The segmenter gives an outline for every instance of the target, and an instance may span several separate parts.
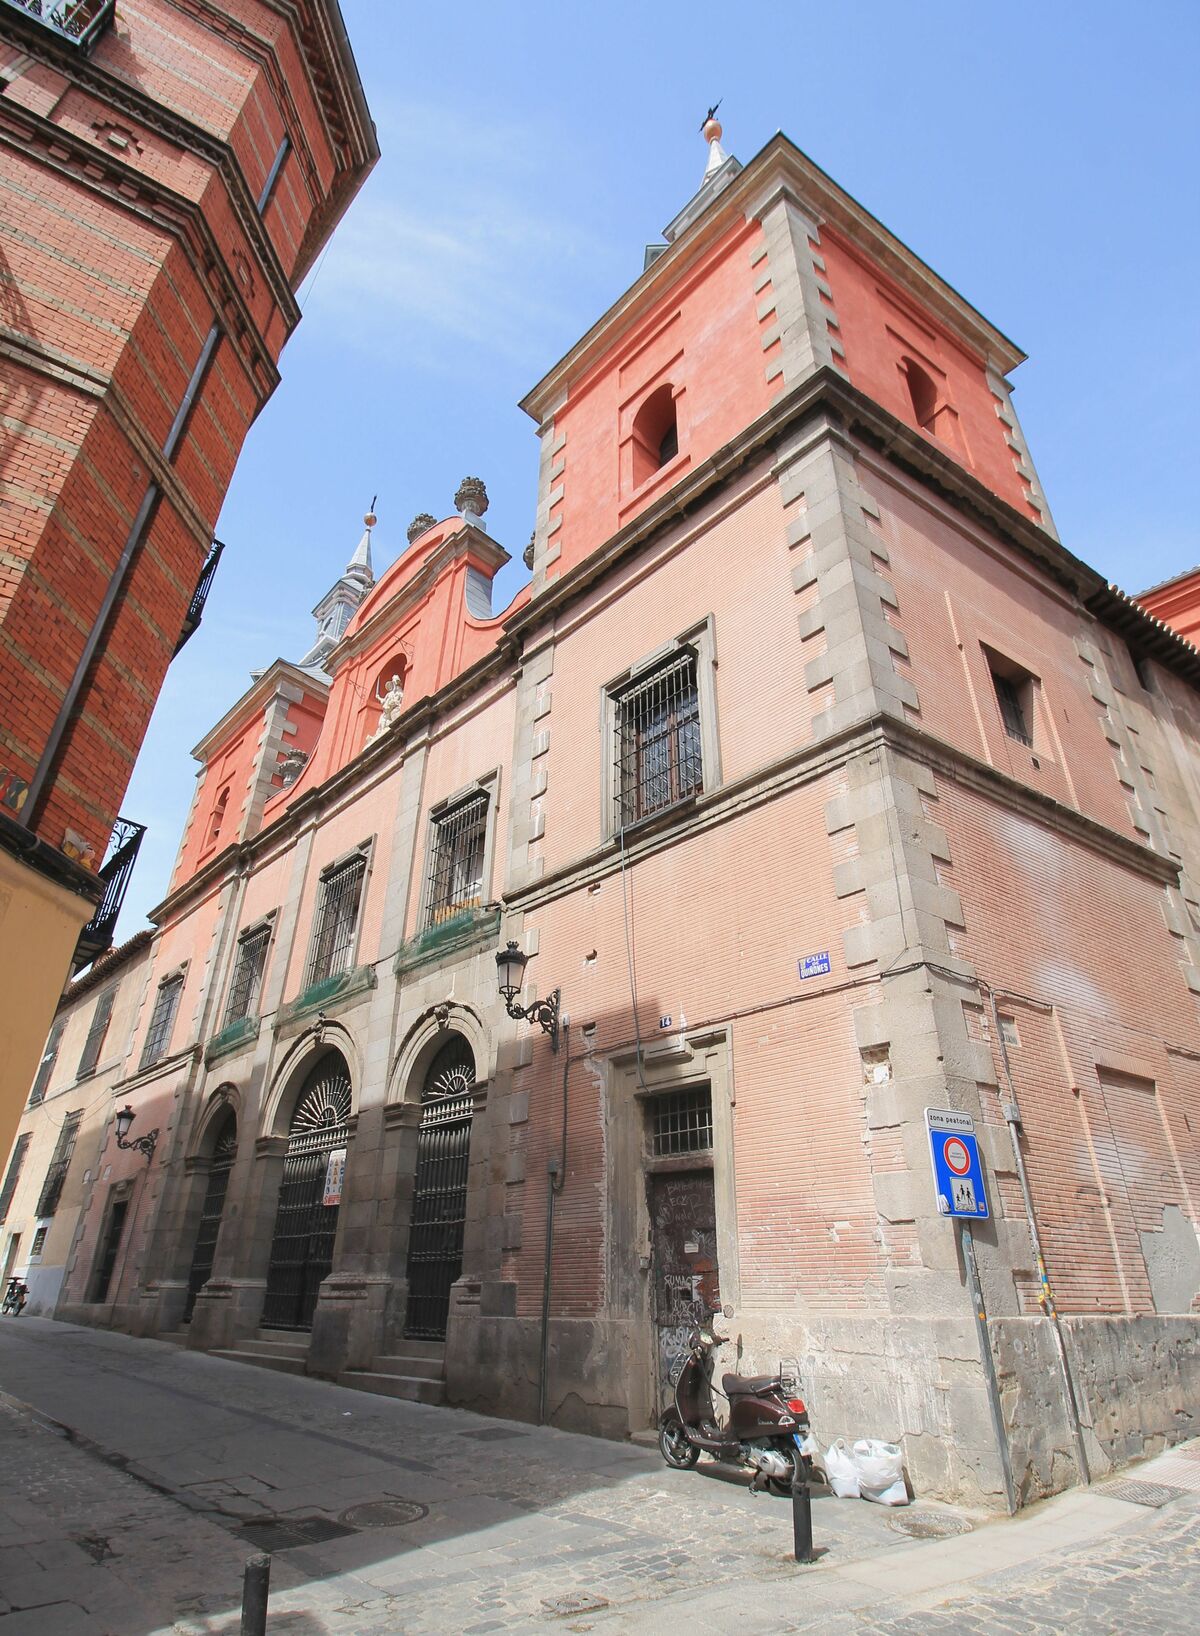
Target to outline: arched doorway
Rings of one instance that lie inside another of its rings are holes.
[[[461,1272],[475,1075],[474,1057],[467,1040],[455,1034],[434,1056],[423,1081],[407,1268],[408,1295],[404,1334],[406,1338],[445,1339],[451,1287]]]
[[[344,1059],[338,1051],[329,1051],[316,1062],[300,1090],[291,1121],[275,1224],[262,1321],[263,1327],[296,1330],[310,1329],[321,1283],[331,1270],[351,1107],[351,1079]]]
[[[198,1294],[211,1275],[216,1244],[221,1222],[230,1173],[236,1156],[237,1140],[237,1118],[230,1108],[219,1123],[214,1141],[205,1195],[195,1242],[189,1277],[187,1297],[183,1317],[184,1322],[190,1321]]]

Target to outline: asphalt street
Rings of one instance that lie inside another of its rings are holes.
[[[985,1632],[1192,1633],[1200,1590],[1200,1443],[1122,1474],[1155,1484],[1160,1508],[1094,1489],[1058,1497],[1007,1521],[920,1500],[902,1511],[820,1496],[812,1506],[819,1563],[804,1567],[792,1561],[790,1502],[748,1493],[745,1482],[722,1472],[670,1472],[654,1450],[367,1395],[101,1331],[24,1318],[0,1321],[0,1636],[236,1636],[244,1561],[259,1549],[272,1552],[269,1636],[425,1636],[429,1633],[666,1631],[686,1621],[689,1631],[805,1631],[911,1636]]]

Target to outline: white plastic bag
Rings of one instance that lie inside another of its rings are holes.
[[[907,1487],[904,1480],[902,1451],[898,1446],[874,1439],[864,1439],[854,1442],[851,1457],[858,1480],[858,1491],[865,1500],[887,1505],[902,1505],[908,1503]]]
[[[836,1497],[858,1497],[860,1493],[860,1480],[857,1465],[843,1438],[837,1439],[829,1446],[824,1458],[825,1473],[830,1489]]]

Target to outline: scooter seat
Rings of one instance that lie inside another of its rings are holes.
[[[730,1373],[723,1375],[722,1388],[726,1395],[738,1395],[755,1394],[781,1386],[781,1380],[779,1375],[749,1377],[743,1377]]]

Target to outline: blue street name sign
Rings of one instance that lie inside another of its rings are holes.
[[[802,957],[799,963],[800,976],[803,980],[830,973],[831,969],[830,955],[828,950]]]
[[[940,1214],[979,1220],[988,1218],[989,1211],[973,1121],[970,1116],[955,1110],[926,1108],[925,1112],[938,1207]]]

